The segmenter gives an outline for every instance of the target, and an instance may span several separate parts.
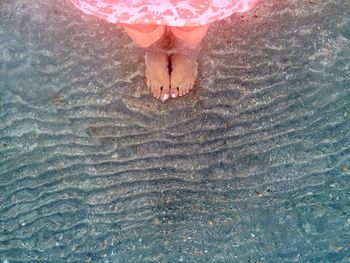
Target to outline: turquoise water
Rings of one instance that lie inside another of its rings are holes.
[[[203,44],[200,60],[200,74],[195,91],[186,97],[162,103],[151,96],[144,85],[144,66],[142,53],[119,28],[79,12],[67,1],[50,1],[0,0],[0,262],[315,262],[350,262],[350,1],[325,0],[321,1],[262,1],[251,13],[231,17],[212,26]]]

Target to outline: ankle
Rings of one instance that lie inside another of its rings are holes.
[[[201,48],[200,44],[199,44],[195,46],[189,44],[175,37],[172,39],[173,45],[171,49],[169,49],[169,54],[181,54],[191,58],[195,58],[197,57],[199,53]]]

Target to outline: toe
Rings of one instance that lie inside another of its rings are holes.
[[[152,90],[153,95],[155,98],[159,98],[159,96],[157,96],[157,88],[154,84]]]
[[[186,87],[183,87],[183,94],[184,96],[187,92],[186,91]]]
[[[154,95],[156,98],[160,98],[161,94],[161,87],[154,87]]]
[[[184,91],[185,94],[189,93],[189,86],[188,84],[185,88],[185,93]]]
[[[159,87],[155,85],[151,85],[151,90],[153,97],[158,98],[160,97],[160,89]]]
[[[178,88],[176,84],[175,86],[172,86],[171,89],[171,96],[172,98],[176,98],[179,94],[178,92]]]
[[[185,94],[189,93],[189,90],[190,84],[188,84],[185,89]]]
[[[179,89],[180,96],[181,96],[185,95],[186,92],[185,87],[183,84]]]
[[[168,94],[164,94],[160,96],[162,97],[160,98],[162,102],[164,102],[171,96]]]
[[[162,102],[166,101],[170,96],[170,88],[169,86],[167,87],[163,87],[161,95],[161,98]]]
[[[182,91],[182,87],[178,87],[178,96],[182,97],[181,96],[183,95]]]
[[[184,95],[183,92],[183,88],[179,88],[179,95],[180,97]]]

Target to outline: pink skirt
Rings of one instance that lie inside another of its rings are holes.
[[[198,26],[208,24],[224,18],[236,13],[246,12],[252,9],[258,0],[70,0],[74,5],[85,13],[94,15],[98,17],[106,20],[112,23],[141,24],[162,24],[172,26]]]

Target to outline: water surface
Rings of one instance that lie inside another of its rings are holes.
[[[350,246],[350,3],[345,0],[301,1],[263,0],[251,13],[233,16],[212,26],[204,42],[200,59],[200,74],[195,91],[189,95],[163,104],[151,96],[144,83],[144,65],[142,53],[119,28],[93,17],[84,15],[67,1],[36,0],[0,0],[0,262],[349,262]]]

